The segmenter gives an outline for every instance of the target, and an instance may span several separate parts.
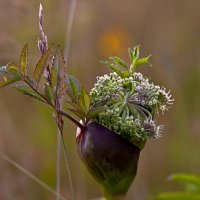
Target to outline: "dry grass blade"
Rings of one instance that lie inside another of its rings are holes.
[[[45,189],[50,193],[55,196],[60,200],[67,200],[66,198],[58,194],[49,186],[34,175],[26,169],[17,163],[7,156],[1,152],[0,151],[0,156],[2,159],[10,164],[15,167],[22,172],[28,177],[38,184],[39,185]]]

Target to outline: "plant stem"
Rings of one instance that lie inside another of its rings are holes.
[[[60,194],[60,190],[61,174],[60,172],[61,166],[60,167],[61,162],[61,142],[62,144],[61,139],[61,134],[59,134],[61,133],[57,134],[57,154],[56,158],[57,156],[56,165],[56,191],[59,195]],[[59,197],[56,197],[56,200],[60,200]]]
[[[85,126],[84,126],[74,118],[70,115],[64,111],[62,110],[56,109],[56,111],[60,114],[64,116],[70,120],[78,126],[81,130],[85,128]]]
[[[23,81],[35,92],[41,97],[45,100],[45,103],[52,107],[52,108],[60,114],[64,116],[70,120],[75,124],[81,129],[85,128],[84,127],[81,123],[69,114],[66,112],[60,109],[56,108],[57,107],[53,104],[43,95],[35,88],[26,80]]]
[[[26,169],[8,157],[1,152],[0,153],[0,157],[5,161],[12,165],[22,172],[27,176],[34,181],[39,185],[45,189],[49,192],[54,195],[61,200],[66,200],[65,198],[56,192],[49,186],[45,183],[39,179],[34,175],[31,173]]]
[[[68,18],[68,24],[66,32],[66,43],[65,54],[67,62],[68,62],[69,52],[70,48],[71,38],[72,26],[75,13],[76,7],[76,0],[71,0],[70,8]],[[64,156],[67,169],[67,173],[69,178],[70,186],[72,194],[72,198],[75,200],[75,195],[73,186],[72,181],[70,169],[69,164],[69,160],[67,154],[66,148],[63,136],[62,130],[58,130],[58,133],[61,137],[62,138],[58,138],[58,145],[57,149],[58,157],[61,152],[59,154],[59,152],[61,148],[61,139],[62,141],[64,153]],[[57,113],[59,113],[66,117],[76,124],[78,127],[82,129],[84,127],[78,121],[71,116],[64,112],[65,111],[59,112],[62,110],[57,110]],[[60,172],[60,164],[58,163],[59,161],[57,163],[57,172]],[[58,190],[58,185],[60,185],[59,180],[57,180],[57,188]],[[60,109],[62,109],[62,101],[61,99],[60,105]]]
[[[70,171],[70,166],[69,159],[67,153],[66,146],[64,140],[63,134],[61,130],[60,131],[60,132],[62,143],[64,153],[64,157],[67,170],[67,175],[68,173],[70,187],[72,195],[72,199],[74,200],[76,199],[75,196],[74,188],[73,186],[72,179]]]

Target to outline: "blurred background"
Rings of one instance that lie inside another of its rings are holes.
[[[71,46],[68,62],[68,72],[75,75],[90,90],[95,81],[95,76],[109,72],[99,61],[113,55],[121,57],[128,61],[127,49],[141,43],[141,53],[143,57],[152,54],[151,61],[153,67],[141,67],[140,71],[151,78],[151,80],[157,84],[163,85],[170,89],[175,101],[171,110],[157,120],[158,124],[164,124],[165,128],[162,139],[149,141],[141,154],[137,176],[127,195],[126,200],[153,200],[156,194],[165,191],[172,191],[178,188],[166,180],[169,175],[178,172],[182,172],[200,174],[200,160],[199,156],[200,148],[200,39],[200,14],[199,10],[200,0],[129,0],[123,1],[109,0],[80,0],[78,2],[72,31]],[[0,92],[0,151],[7,155],[55,189],[56,182],[56,148],[57,130],[49,108],[29,98],[19,94],[10,88],[2,88]],[[39,56],[37,45],[37,38],[39,34],[38,25],[38,14],[39,0],[0,0],[0,66],[5,65],[11,60],[18,63],[21,50],[25,43],[29,42],[30,63],[28,71],[32,72]],[[36,184],[21,172],[0,158],[0,200],[33,200],[37,199],[50,200],[56,199],[44,189]],[[79,158],[76,150],[75,137],[76,128],[71,122],[66,121],[64,134],[69,157],[75,191],[78,200],[85,200],[97,198],[101,195],[98,186],[85,169]],[[59,43],[64,50],[66,43],[66,31],[70,0],[58,0],[42,1],[44,12],[44,26],[49,42],[55,45]],[[70,199],[69,183],[67,179],[64,161],[62,159],[62,193],[66,198]]]

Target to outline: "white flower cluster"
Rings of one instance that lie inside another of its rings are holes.
[[[155,85],[152,83],[140,73],[133,73],[126,77],[122,77],[116,73],[113,72],[108,75],[97,77],[97,82],[94,86],[90,93],[91,98],[93,104],[103,100],[113,95],[114,94],[120,96],[119,98],[109,102],[107,104],[108,109],[100,114],[95,120],[99,123],[113,131],[121,135],[130,141],[134,143],[137,141],[145,141],[151,138],[159,138],[163,129],[163,126],[156,126],[155,122],[152,120],[152,116],[154,116],[161,110],[163,114],[165,110],[168,110],[169,106],[172,102],[171,95],[166,90],[166,88]],[[134,104],[136,109],[136,116],[132,111],[129,104]],[[127,111],[125,115],[122,113],[124,113],[123,109]],[[114,105],[120,105],[120,108],[118,108]],[[138,108],[140,108],[138,112]]]
[[[123,78],[120,76],[115,72],[109,74],[108,76],[107,74],[103,76],[97,77],[97,81],[91,91],[90,94],[94,103],[102,100],[103,99],[108,97],[112,94],[118,93],[120,91],[122,92],[132,86],[133,83],[134,87],[134,92],[132,100],[133,100],[138,104],[147,108],[152,111],[156,111],[158,114],[159,110],[161,110],[163,114],[165,110],[168,110],[169,106],[173,103],[173,99],[171,99],[170,91],[166,93],[166,88],[155,85],[154,84],[149,82],[149,79],[146,78],[140,73],[135,72],[133,75],[127,78]]]
[[[110,97],[111,94],[114,94],[120,91],[123,91],[123,87],[122,83],[123,79],[118,75],[114,72],[115,73],[110,73],[109,77],[106,73],[104,76],[98,76],[97,78],[97,82],[91,90],[90,95],[92,98],[93,103],[95,103],[104,99]]]

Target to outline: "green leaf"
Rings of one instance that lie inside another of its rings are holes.
[[[57,75],[58,77],[57,73],[57,69],[54,65],[51,69],[51,83],[53,87],[56,87],[57,83]]]
[[[88,93],[85,89],[86,88],[82,88],[80,95],[80,99],[79,102],[82,109],[85,113],[86,115],[88,113],[90,106],[90,97]]]
[[[18,85],[20,86],[14,86],[13,88],[17,90],[19,92],[26,95],[38,100],[44,103],[46,103],[43,99],[42,97],[41,97],[30,88],[31,87],[26,86],[22,86]]]
[[[125,61],[124,62],[121,58],[117,57],[110,57],[109,59],[113,61],[114,63],[118,64],[127,70],[128,70],[128,66]]]
[[[139,49],[139,45],[133,48],[130,48],[128,49],[129,57],[131,61],[131,63],[136,59],[140,58],[139,57],[139,52],[140,54]]]
[[[4,87],[11,84],[21,80],[21,77],[19,76],[14,76],[10,78],[5,78],[7,79],[2,82],[0,82],[0,88]]]
[[[149,58],[152,56],[150,55],[148,56],[137,60],[135,64],[136,66],[136,67],[143,64],[149,64]]]
[[[113,72],[115,72],[120,76],[124,75],[123,74],[123,73],[118,65],[112,63],[108,61],[101,61],[99,62],[105,65],[110,68]]]
[[[74,109],[69,109],[71,108],[67,109],[70,111],[75,115],[81,119],[84,120],[85,116],[85,114],[83,114],[83,113],[78,111]]]
[[[156,200],[200,200],[200,195],[198,194],[194,194],[181,192],[178,192],[174,193],[165,193],[161,194],[156,197]]]
[[[118,75],[122,77],[123,75],[123,74],[120,68],[117,66],[113,64],[111,64],[107,66],[112,70],[112,71],[117,73]]]
[[[193,175],[189,174],[173,174],[175,175],[171,175],[169,178],[169,180],[170,180],[180,183],[188,185],[189,184],[196,186],[199,188],[200,188],[200,176]]]
[[[45,84],[45,95],[50,102],[54,99],[54,95],[51,87],[47,84]]]
[[[57,91],[60,91],[58,90],[66,87],[65,82],[67,71],[66,73],[65,61],[63,55],[61,51],[60,46],[58,46],[58,52],[57,50],[58,54],[57,52],[58,56],[58,65],[57,67],[58,71],[57,76],[58,74],[57,79]]]
[[[7,65],[7,71],[12,74],[15,75],[20,75],[20,73],[19,73],[17,64],[12,62],[9,62]]]
[[[49,49],[43,54],[42,55],[36,66],[35,70],[34,71],[34,77],[37,83],[40,81],[42,75],[43,75],[46,65],[51,53],[51,50]]]
[[[79,96],[80,94],[80,85],[79,80],[74,77],[70,75],[67,75],[66,78],[66,82],[68,86],[68,93],[69,91],[76,100]]]
[[[87,115],[87,118],[91,119],[96,117],[100,115],[99,114],[105,111],[107,111],[105,110],[109,107],[105,106],[98,106],[100,107],[95,107],[91,109],[90,110]]]
[[[26,75],[28,62],[28,43],[26,43],[23,48],[21,53],[20,60],[20,68],[23,75]]]
[[[65,102],[74,108],[72,109],[76,109],[77,111],[82,112],[82,107],[81,109],[80,105],[75,102],[71,101],[67,101]]]

